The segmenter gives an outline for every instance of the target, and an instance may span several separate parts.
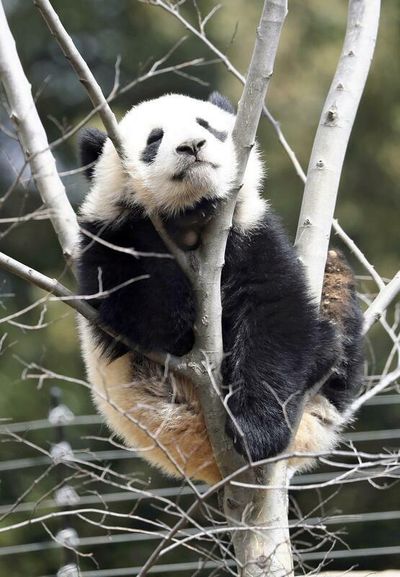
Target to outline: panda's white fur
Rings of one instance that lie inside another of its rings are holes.
[[[173,215],[183,208],[193,205],[204,197],[218,198],[227,196],[235,176],[236,167],[232,136],[234,115],[209,102],[196,100],[187,96],[171,94],[142,103],[130,110],[120,123],[120,131],[125,150],[126,158],[123,167],[110,141],[105,142],[101,155],[95,166],[91,189],[81,209],[83,221],[98,221],[113,226],[130,207],[140,206],[149,214],[162,210]],[[180,375],[164,374],[163,368],[149,362],[145,370],[135,367],[135,354],[129,352],[110,362],[105,356],[87,321],[83,319],[79,322],[82,348],[88,379],[93,389],[93,399],[112,430],[149,462],[173,476],[185,475],[212,483],[218,482],[220,476],[208,439],[196,392],[192,384]],[[342,421],[342,415],[323,395],[316,395],[306,406],[296,436],[288,450],[299,452],[329,451],[335,444]],[[250,156],[234,219],[236,224],[245,232],[255,228],[267,209],[259,193],[264,169],[255,148]],[[201,151],[201,163],[189,167],[185,163],[189,160],[175,155],[176,146],[193,139],[207,140]],[[140,158],[148,136],[154,126],[163,126],[164,134],[155,162],[146,164]],[[224,141],[209,137],[209,132],[195,121],[204,116],[215,130],[228,133]],[[288,462],[292,471],[309,467],[313,460],[296,458]],[[186,175],[182,181],[170,178],[184,167]]]

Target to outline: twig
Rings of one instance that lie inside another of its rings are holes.
[[[333,219],[333,227],[335,232],[338,236],[347,246],[369,273],[381,291],[385,287],[385,283],[381,277],[377,272],[375,268],[368,260],[361,250],[357,246],[354,242],[347,234],[340,225],[337,219]]]
[[[117,89],[115,85],[107,98],[108,103],[112,102],[116,97],[127,92],[139,84],[151,78],[158,76],[179,71],[189,67],[204,66],[215,62],[213,61],[205,61],[202,57],[188,61],[182,62],[178,64],[159,69],[154,67],[158,66],[162,59],[153,64],[153,65],[149,71],[129,82],[121,88]],[[103,105],[102,103],[92,109],[86,116],[69,130],[68,130],[59,138],[53,141],[50,145],[50,149],[53,149],[63,143],[87,124],[98,112]]]
[[[400,271],[398,271],[391,281],[383,288],[364,314],[364,325],[363,329],[365,335],[375,322],[380,319],[381,316],[400,291]]]
[[[360,99],[364,88],[373,55],[378,28],[380,9],[380,0],[350,0],[349,4],[346,34],[341,56],[327,97],[323,108],[310,159],[296,239],[296,245],[301,259],[307,270],[311,290],[316,302],[320,301],[331,227],[341,172],[346,150]]]
[[[68,33],[63,26],[57,14],[48,0],[33,0],[34,5],[38,8],[50,31],[60,46],[65,56],[75,71],[80,81],[86,90],[91,100],[94,107],[98,107],[99,113],[108,135],[118,153],[119,158],[124,159],[124,148],[119,133],[118,124],[101,89],[87,64],[80,54]]]
[[[396,380],[400,378],[400,366],[397,369],[388,374],[382,379],[374,386],[361,396],[354,400],[352,404],[348,408],[346,411],[346,418],[351,418],[360,408],[367,401],[374,396],[381,392],[392,383]]]
[[[49,210],[50,217],[67,261],[71,261],[78,231],[76,216],[66,195],[65,189],[58,175],[54,158],[48,147],[48,140],[33,100],[30,85],[25,75],[15,47],[15,43],[7,22],[3,7],[0,1],[0,77],[3,84],[11,111],[11,118],[15,125],[20,142],[26,159],[30,165],[34,180],[44,203]]]

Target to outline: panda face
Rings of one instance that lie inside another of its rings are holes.
[[[167,216],[174,217],[205,199],[222,199],[228,196],[234,183],[236,174],[236,157],[232,138],[235,116],[228,102],[219,94],[214,92],[209,102],[177,94],[169,94],[153,100],[146,101],[132,108],[121,121],[119,127],[125,153],[123,166],[109,140],[97,142],[93,155],[100,155],[91,175],[91,188],[80,213],[85,217],[115,222],[126,207],[140,206],[150,215],[157,212]],[[239,198],[236,220],[245,227],[255,225],[265,206],[258,193],[263,171],[256,147],[251,152]],[[90,155],[85,157],[87,164],[95,158]],[[90,133],[97,141],[97,130]]]
[[[121,131],[125,145],[126,157],[125,167],[131,180],[136,202],[145,207],[148,212],[157,211],[173,214],[192,206],[203,198],[224,198],[228,193],[233,183],[236,171],[235,153],[231,136],[235,119],[233,115],[209,102],[196,100],[186,96],[173,94],[143,103],[129,111],[120,124]]]

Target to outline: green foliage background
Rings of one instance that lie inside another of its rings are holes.
[[[384,0],[376,55],[347,153],[336,216],[382,275],[391,277],[398,267],[400,183],[399,141],[400,127],[400,3],[396,0]],[[347,5],[346,1],[291,0],[268,99],[269,108],[277,118],[305,169],[324,99],[339,56],[345,26]],[[116,58],[121,55],[121,86],[143,73],[186,33],[188,38],[171,57],[171,64],[199,57],[214,58],[202,43],[190,36],[175,19],[158,9],[134,0],[74,0],[52,2],[105,92],[112,90]],[[46,417],[49,403],[49,380],[38,386],[37,381],[23,378],[24,365],[35,362],[61,374],[83,379],[74,315],[61,304],[51,304],[45,318],[51,323],[38,332],[7,324],[1,326],[7,332],[1,356],[1,417],[21,421]],[[37,105],[51,142],[60,136],[63,130],[80,121],[91,110],[89,99],[30,1],[8,0],[4,3],[25,71],[38,98]],[[205,99],[210,91],[217,88],[237,103],[242,87],[220,62],[206,66],[186,70],[187,75],[162,75],[141,84],[114,101],[113,108],[119,117],[136,102],[168,92],[181,92]],[[59,278],[73,288],[72,277],[65,271],[57,241],[49,224],[41,219],[15,227],[1,224],[1,250],[50,276]],[[226,0],[207,28],[209,36],[243,74],[247,69],[262,1]],[[260,124],[259,138],[268,169],[266,196],[283,218],[290,234],[294,236],[303,186],[266,120]],[[339,509],[347,513],[397,509],[395,490],[378,491],[358,483],[347,488],[327,506],[328,512]],[[0,557],[0,573],[9,576],[54,574],[60,563],[58,550],[42,553]],[[0,277],[2,316],[24,307],[43,295],[40,291],[12,277]],[[372,524],[350,525],[348,541],[353,548],[395,544],[396,523],[386,521],[372,531]],[[115,546],[95,554],[102,567],[120,567],[140,564],[153,547],[152,543],[135,548]],[[0,131],[0,195],[4,194],[22,163],[17,143]],[[40,200],[28,179],[0,207],[0,219],[27,213],[39,207]],[[12,503],[36,476],[39,470],[5,471],[0,488],[2,503]],[[366,408],[361,415],[359,429],[395,428],[398,410],[386,407],[379,411]],[[64,391],[64,400],[76,414],[93,412],[87,390],[59,379],[57,383]],[[76,135],[55,149],[59,170],[65,172],[77,168],[77,140]],[[41,526],[2,535],[1,546],[49,540]],[[88,186],[78,173],[63,177],[71,201],[78,207]],[[123,471],[136,471],[144,479],[151,475],[151,486],[168,486],[169,482],[136,461],[117,465]],[[382,366],[387,343],[378,329],[374,331],[375,356],[370,358],[370,372],[377,372]],[[360,568],[381,569],[400,564],[394,556],[357,558]],[[32,448],[10,441],[1,444],[4,460],[32,456]],[[47,449],[54,440],[52,431],[27,436]],[[68,432],[74,448],[85,448],[89,443],[82,439],[83,430]],[[196,15],[192,2],[188,0],[181,11],[196,26]],[[55,485],[49,478],[28,497],[33,500]],[[40,315],[37,308],[17,321],[35,325]],[[312,509],[314,496],[299,496],[305,511]],[[197,0],[203,15],[215,5],[207,0]],[[1,123],[10,129],[5,107],[1,111]],[[170,558],[175,562],[194,558],[182,553]],[[329,567],[340,569],[350,567],[350,559]],[[95,534],[95,528],[80,528],[80,534]],[[142,509],[148,517],[157,516],[153,508]],[[84,568],[93,567],[88,560],[81,561]],[[382,443],[368,445],[371,450],[380,448]],[[101,126],[97,118],[90,124]],[[359,274],[364,272],[354,263]]]

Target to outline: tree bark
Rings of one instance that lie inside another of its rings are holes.
[[[16,48],[14,39],[9,28],[3,7],[0,0],[0,78],[5,90],[10,108],[10,116],[15,126],[24,155],[30,166],[32,175],[43,202],[50,211],[50,218],[59,240],[65,259],[71,264],[75,244],[77,239],[78,227],[76,216],[67,197],[65,188],[58,174],[54,157],[50,151],[46,133],[39,117],[31,91],[31,87],[24,73]]]
[[[316,301],[320,302],[324,270],[337,194],[344,158],[356,114],[368,74],[374,51],[378,28],[380,12],[380,0],[350,0],[349,4],[346,34],[339,62],[323,108],[309,163],[301,210],[295,243],[300,257],[306,268],[312,293]]]

